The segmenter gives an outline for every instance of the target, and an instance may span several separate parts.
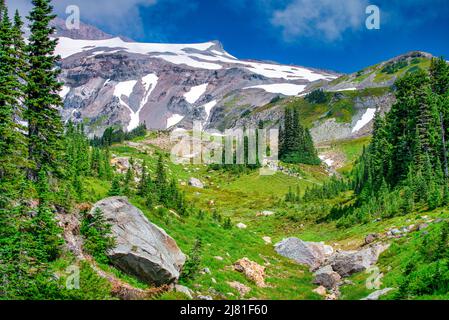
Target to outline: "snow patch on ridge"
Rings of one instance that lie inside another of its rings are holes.
[[[184,116],[179,114],[173,114],[172,116],[167,119],[167,126],[166,124],[167,129],[176,125],[182,120],[184,119]]]
[[[70,92],[71,88],[67,86],[62,86],[62,88],[60,92],[59,93],[60,97],[64,100],[68,93]]]
[[[133,110],[124,100],[123,102],[122,96],[125,96],[129,98],[137,82],[137,80],[131,80],[129,81],[121,82],[117,83],[114,89],[114,96],[118,97],[121,104],[127,108],[129,109],[131,119],[127,128],[128,132],[135,128],[139,125],[139,117],[138,113]]]
[[[185,98],[188,103],[193,104],[205,93],[207,89],[208,83],[193,87],[186,93],[184,95]]]
[[[352,133],[354,133],[360,130],[361,129],[371,121],[373,120],[376,112],[376,108],[368,108],[365,113],[362,117],[362,119],[358,121],[352,130]]]
[[[209,120],[211,110],[217,105],[217,100],[214,100],[204,105],[203,106],[207,115],[206,122]]]
[[[302,92],[303,92],[306,87],[306,85],[299,85],[287,83],[278,83],[280,84],[259,85],[243,88],[246,89],[262,89],[270,93],[279,93],[288,96],[295,96]]]

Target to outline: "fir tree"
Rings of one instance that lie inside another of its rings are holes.
[[[29,159],[32,165],[27,176],[32,180],[36,180],[37,174],[43,166],[47,165],[52,172],[59,172],[61,168],[61,144],[63,133],[63,128],[58,109],[63,103],[59,95],[62,85],[57,79],[60,69],[55,67],[59,58],[53,54],[58,41],[51,38],[56,28],[50,26],[50,22],[55,18],[49,0],[32,0],[34,6],[29,15],[30,27],[31,34],[26,49],[27,62],[29,67],[26,77],[27,81],[25,102],[26,108],[25,117],[28,123],[28,145]]]
[[[121,187],[120,182],[121,180],[119,176],[115,176],[112,182],[111,188],[108,193],[108,196],[113,197],[113,196],[117,196],[121,195],[122,191],[121,192]]]
[[[26,164],[25,138],[22,133],[24,128],[18,122],[21,116],[22,107],[21,102],[23,96],[22,85],[17,71],[21,63],[17,57],[14,45],[15,39],[14,28],[10,21],[7,8],[3,6],[2,12],[3,16],[0,22],[0,181],[11,181],[17,178]]]

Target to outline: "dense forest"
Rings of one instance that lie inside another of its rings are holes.
[[[62,103],[59,93],[62,85],[58,80],[57,56],[53,54],[57,41],[51,38],[55,30],[49,23],[54,17],[49,0],[33,0],[33,8],[28,18],[31,32],[27,45],[24,40],[22,32],[23,23],[17,11],[11,23],[4,1],[0,3],[1,18],[0,23],[0,153],[0,271],[2,277],[0,299],[72,299],[91,297],[101,298],[100,292],[70,291],[52,273],[49,266],[61,256],[63,247],[62,230],[57,221],[57,214],[69,214],[77,203],[82,203],[88,195],[83,185],[83,179],[91,177],[113,183],[109,195],[140,195],[150,208],[159,204],[175,209],[180,215],[188,215],[193,208],[186,203],[184,195],[178,188],[176,183],[168,178],[162,155],[160,156],[154,176],[150,176],[146,163],[141,164],[139,171],[140,179],[137,185],[134,179],[134,161],[124,175],[116,174],[110,164],[111,157],[108,147],[113,143],[140,136],[147,132],[144,123],[128,134],[120,130],[108,129],[102,137],[90,141],[85,134],[83,125],[69,122],[64,126],[59,113]],[[85,250],[102,263],[106,260],[105,252],[112,244],[107,225],[101,216],[101,212],[97,212],[92,216],[86,216],[82,223],[81,232],[85,238]],[[91,271],[84,270],[83,276],[92,277]]]

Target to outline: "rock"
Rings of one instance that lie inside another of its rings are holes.
[[[401,231],[396,228],[391,230],[390,231],[391,235],[393,235],[393,236],[401,234]]]
[[[180,285],[176,284],[174,288],[176,292],[180,292],[186,295],[189,299],[193,299],[193,291],[187,287]]]
[[[189,180],[188,184],[193,187],[202,189],[204,188],[204,184],[198,179],[193,177],[192,176]]]
[[[208,206],[211,207],[215,205],[215,201],[214,200],[210,200],[208,203]]]
[[[105,219],[112,226],[111,230],[116,242],[115,247],[108,252],[107,254],[113,264],[125,273],[132,275],[147,283],[155,285],[160,285],[172,283],[179,278],[180,272],[186,258],[179,248],[174,240],[162,229],[150,222],[139,209],[130,204],[126,197],[112,197],[100,201],[94,205],[91,214],[98,208],[102,211]]]
[[[370,234],[366,236],[364,242],[367,245],[373,243],[378,237],[378,235],[376,234]]]
[[[394,290],[391,288],[384,288],[386,289],[379,290],[372,293],[365,298],[361,299],[362,300],[377,300],[382,296],[386,294],[392,290]]]
[[[323,286],[319,286],[319,287],[313,290],[311,290],[321,296],[325,296],[327,295],[327,291],[325,287]]]
[[[323,286],[328,289],[332,289],[337,287],[341,279],[340,275],[334,271],[330,265],[321,268],[314,273],[315,278],[313,283]]]
[[[253,282],[259,287],[265,287],[265,280],[264,282],[265,274],[265,267],[262,266],[252,261],[245,257],[241,259],[234,263],[234,269],[239,272],[242,272],[249,280]]]
[[[271,244],[272,242],[272,241],[271,237],[266,236],[261,238],[264,240],[265,244]]]
[[[429,225],[427,223],[422,223],[418,225],[418,231],[419,231],[426,229]]]
[[[258,217],[263,216],[268,217],[266,216],[271,216],[275,214],[273,211],[261,211],[263,212],[259,212],[255,215]]]
[[[202,271],[206,274],[211,274],[211,273],[210,269],[206,267],[206,269],[205,267]]]
[[[223,261],[224,259],[224,258],[220,256],[216,256],[214,257],[216,260]]]
[[[275,247],[276,252],[282,256],[289,258],[297,262],[297,263],[307,265],[310,269],[314,270],[319,268],[323,264],[327,257],[331,255],[333,251],[332,247],[325,245],[322,243],[305,242],[297,238],[287,238],[276,244]]]
[[[116,171],[122,174],[127,172],[130,167],[130,163],[129,158],[125,157],[118,157],[116,158],[111,159],[111,165],[115,167]]]
[[[359,251],[344,251],[338,252],[332,256],[329,260],[333,270],[338,273],[342,277],[346,277],[358,272],[364,271],[376,263],[381,253],[387,249],[390,245],[378,244],[366,248]]]
[[[211,278],[212,283],[216,284],[217,282],[215,278]]]
[[[336,293],[331,293],[327,295],[326,296],[326,300],[332,301],[337,300],[338,300],[338,296],[339,297]]]
[[[214,299],[210,296],[206,295],[207,296],[202,295],[198,295],[198,299],[201,300],[212,300]]]
[[[235,281],[232,282],[227,282],[228,285],[232,288],[237,290],[241,296],[242,297],[243,297],[252,290],[250,288],[239,282]]]
[[[248,226],[242,223],[238,223],[236,226],[237,228],[242,229],[246,229],[247,227]]]

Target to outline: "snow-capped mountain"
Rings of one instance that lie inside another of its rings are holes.
[[[57,35],[60,41],[55,52],[61,56],[62,80],[66,83],[60,95],[64,98],[64,107],[62,113],[64,120],[86,121],[91,134],[100,134],[107,126],[118,125],[130,131],[144,121],[149,129],[164,129],[176,127],[191,128],[193,119],[201,121],[205,129],[224,129],[233,126],[241,115],[268,103],[278,95],[290,96],[299,95],[312,83],[318,81],[330,81],[337,78],[338,74],[308,68],[249,60],[240,60],[225,51],[220,43],[216,41],[192,44],[137,43],[117,37],[111,37],[95,28],[83,25],[80,32],[74,33],[64,31],[64,26],[59,24]]]

